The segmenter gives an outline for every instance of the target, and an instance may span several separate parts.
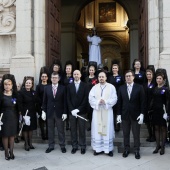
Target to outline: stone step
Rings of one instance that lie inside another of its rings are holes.
[[[146,139],[148,135],[148,133],[147,129],[145,125],[142,125],[141,127],[140,136],[141,146],[144,147],[155,147],[155,142],[147,142]],[[114,145],[117,146],[119,146],[121,149],[123,146],[123,133],[121,128],[120,131],[115,133]],[[45,141],[41,139],[40,129],[38,128],[35,132],[34,130],[33,137],[33,142],[36,143],[46,143],[47,145],[48,141]],[[70,130],[66,131],[65,132],[66,144],[69,145],[71,144]],[[91,143],[91,131],[86,131],[86,137],[87,145],[90,145]],[[58,142],[58,140],[57,129],[55,129],[55,140],[57,144]],[[133,145],[133,138],[132,131],[130,135],[130,141],[132,147]]]

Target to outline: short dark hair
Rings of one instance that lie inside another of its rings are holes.
[[[60,77],[58,73],[57,72],[53,72],[51,75],[51,77],[54,76],[58,75],[58,77]]]
[[[132,73],[132,76],[135,76],[134,71],[130,70],[128,70],[125,72],[125,76],[127,73]]]

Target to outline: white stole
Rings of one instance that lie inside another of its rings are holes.
[[[98,133],[104,136],[108,135],[107,134],[107,130],[108,116],[108,110],[106,110],[106,105],[99,105],[99,109],[95,112],[97,112],[97,119],[98,123],[97,121],[98,127]],[[100,83],[99,82],[96,86],[96,90],[95,97],[97,101],[100,101],[102,98],[105,102],[109,99],[110,95],[110,89],[109,85],[108,87],[106,82],[105,86],[106,85],[106,87],[102,90]]]

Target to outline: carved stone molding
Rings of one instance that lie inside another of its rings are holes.
[[[0,0],[0,33],[3,34],[8,33],[8,34],[12,32],[15,32],[16,22],[16,0]]]

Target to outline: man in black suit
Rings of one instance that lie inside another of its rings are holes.
[[[122,85],[119,90],[118,97],[118,111],[117,122],[120,123],[122,122],[122,126],[124,139],[124,148],[123,157],[127,157],[129,153],[130,149],[130,130],[132,126],[132,131],[134,139],[134,143],[135,157],[136,159],[140,159],[140,155],[139,151],[140,147],[140,126],[143,122],[144,107],[144,101],[145,97],[144,94],[144,90],[142,86],[134,83],[134,72],[130,70],[128,70],[125,74],[125,76],[126,84]]]
[[[55,140],[55,122],[57,127],[58,133],[59,142],[61,149],[62,153],[66,153],[65,142],[64,123],[64,121],[67,117],[67,115],[65,111],[66,105],[66,98],[65,87],[59,84],[58,85],[59,79],[59,74],[54,72],[51,76],[52,85],[48,85],[44,90],[43,102],[42,109],[43,107],[42,115],[42,119],[45,120],[47,116],[48,132],[48,140],[49,146],[45,153],[47,153],[52,152],[50,151],[54,150]]]
[[[86,143],[85,124],[86,124],[85,120],[78,118],[77,119],[77,115],[82,115],[80,116],[85,117],[86,115],[86,111],[88,99],[88,92],[86,84],[80,81],[81,75],[80,71],[78,70],[73,71],[74,83],[69,84],[67,87],[67,102],[70,115],[70,122],[71,132],[72,148],[73,146],[71,153],[74,154],[78,149],[77,125],[78,123],[79,133],[79,144],[81,148],[81,154],[85,154],[86,150]]]

